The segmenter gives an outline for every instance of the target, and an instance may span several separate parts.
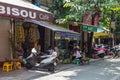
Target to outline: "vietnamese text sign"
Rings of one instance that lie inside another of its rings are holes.
[[[83,25],[83,29],[81,30],[85,31],[92,32],[97,32],[97,27],[93,26],[85,25]]]

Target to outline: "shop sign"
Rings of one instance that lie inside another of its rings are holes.
[[[52,17],[53,19],[52,14],[43,12],[41,11],[36,10],[23,7],[18,6],[20,5],[16,6],[4,3],[1,3],[0,1],[0,16],[10,17],[14,18],[27,19],[41,20],[48,21],[52,21],[53,20]]]
[[[92,32],[97,32],[97,27],[93,26],[83,25],[83,29],[81,30],[85,31]]]
[[[55,32],[55,38],[59,37],[61,39],[74,39],[81,40],[81,38],[80,34],[76,34],[67,32]]]

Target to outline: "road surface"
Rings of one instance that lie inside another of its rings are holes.
[[[104,60],[100,60],[95,62],[88,65],[83,65],[74,67],[63,71],[57,72],[56,73],[41,77],[39,77],[28,79],[31,80],[120,80],[120,59],[106,59]]]

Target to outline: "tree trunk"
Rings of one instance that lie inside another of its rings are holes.
[[[91,46],[92,48],[92,44],[93,36],[94,32],[90,32],[88,36],[88,57],[92,57],[92,52],[93,54],[92,50]],[[95,15],[92,15],[92,25],[94,25],[94,21]]]
[[[88,39],[88,52],[87,56],[90,57],[92,57],[92,48],[91,47],[92,45],[93,33],[92,31],[90,34],[89,32]]]

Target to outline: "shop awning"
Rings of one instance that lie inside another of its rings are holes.
[[[34,5],[24,0],[0,0],[0,16],[10,17],[15,18],[30,19],[38,20],[51,21],[53,20],[53,16],[52,13],[48,12],[48,11]]]
[[[80,40],[81,38],[81,37],[80,33],[72,31],[73,30],[69,30],[65,28],[61,27],[49,22],[41,21],[32,20],[29,20],[25,21],[25,23],[28,22],[29,23],[33,23],[41,26],[52,30],[55,32],[55,37],[65,39],[65,38],[68,39],[66,38],[71,39],[75,39]]]
[[[108,33],[100,32],[98,33],[94,33],[93,37],[94,35],[94,38],[104,37],[102,38],[106,37],[109,37],[109,34]]]

